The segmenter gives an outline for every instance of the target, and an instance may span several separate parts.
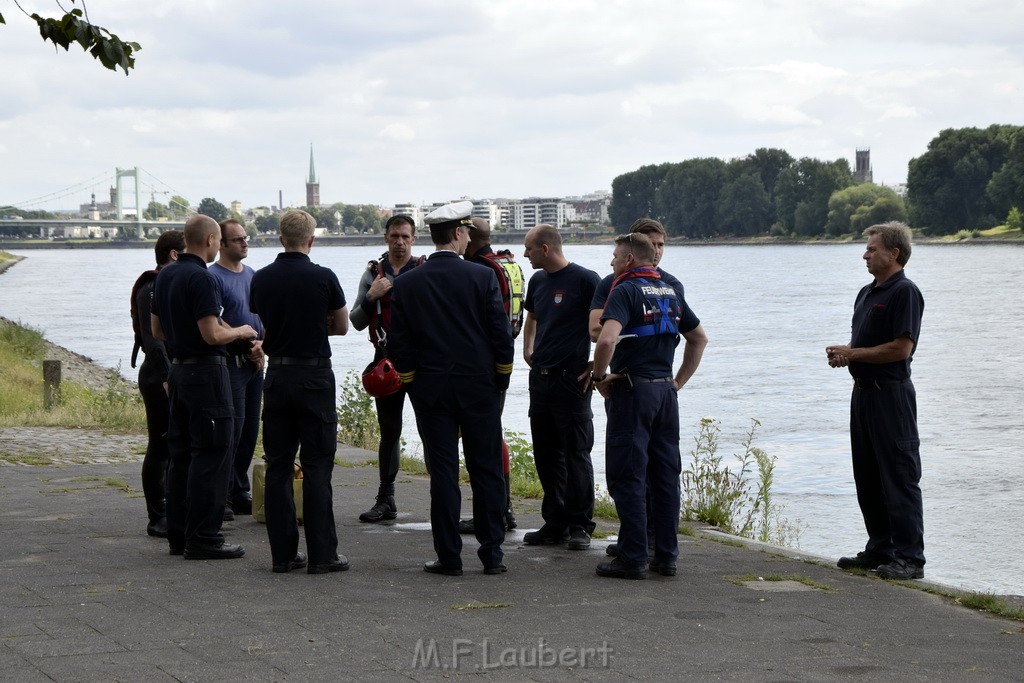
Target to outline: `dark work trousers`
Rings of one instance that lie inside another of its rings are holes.
[[[233,431],[233,411],[228,373],[225,365],[188,364],[182,365],[173,364],[169,376],[170,419],[168,433],[170,460],[167,477],[167,510],[168,540],[171,548],[180,548],[186,545],[220,545],[225,541],[221,532],[230,463],[230,450]]]
[[[544,519],[544,532],[553,537],[560,537],[566,532],[581,529],[590,534],[594,529],[594,478],[591,452],[594,442],[593,413],[591,407],[592,389],[583,393],[577,378],[578,372],[551,371],[544,375],[540,369],[532,369],[529,378],[530,405],[529,413],[535,464],[544,493],[541,511]]]
[[[378,452],[378,461],[380,484],[391,484],[395,482],[400,465],[400,452],[403,423],[403,413],[406,391],[400,388],[396,393],[386,397],[376,398],[375,402],[380,433],[380,440]]]
[[[501,564],[503,557],[505,493],[501,447],[502,441],[499,399],[493,376],[458,376],[427,373],[420,371],[408,389],[416,416],[418,430],[430,459],[431,526],[437,559],[446,567],[462,568],[462,540],[458,530],[461,501],[458,446],[460,429],[473,498],[472,504],[475,534],[480,545],[478,555],[485,568]]]
[[[143,362],[139,369],[138,385],[145,406],[147,427],[147,445],[141,475],[149,522],[153,523],[165,517],[165,486],[169,457],[167,437],[170,410],[167,391],[163,385],[164,378],[162,372],[156,371],[151,363]]]
[[[243,358],[240,365],[236,355],[228,358],[228,369],[230,377],[235,418],[232,457],[232,466],[228,485],[227,498],[229,502],[249,498],[251,489],[248,473],[259,434],[261,401],[263,388],[263,374],[254,363]]]
[[[648,559],[647,529],[648,525],[646,495],[649,489],[651,500],[651,523],[654,533],[654,559],[662,563],[673,564],[678,556],[678,528],[680,508],[680,472],[678,397],[672,382],[634,382],[632,388],[625,378],[613,383],[611,398],[607,400],[606,471],[608,486],[620,520],[619,557],[626,566],[637,567],[645,565]]]
[[[919,565],[925,565],[923,534],[923,504],[919,483],[921,478],[920,443],[917,425],[916,390],[909,380],[902,383],[883,384],[879,387],[853,389],[851,404],[851,440],[853,469],[859,503],[869,538],[865,551],[884,557],[900,559]]]
[[[332,498],[332,478],[337,442],[337,420],[334,373],[330,368],[270,365],[264,383],[263,441],[267,465],[265,483],[265,510],[268,536],[274,564],[292,560],[297,553],[299,539],[293,490],[294,468],[297,452],[302,469],[303,520],[309,565],[327,564],[335,559],[338,544]]]

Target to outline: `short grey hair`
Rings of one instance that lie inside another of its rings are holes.
[[[912,231],[905,223],[898,221],[889,221],[889,222],[873,225],[864,230],[864,236],[869,237],[876,234],[881,236],[884,247],[888,250],[898,249],[899,253],[896,260],[900,266],[905,266],[911,255],[912,248],[911,244],[912,236]]]

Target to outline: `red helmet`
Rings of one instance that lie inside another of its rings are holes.
[[[362,375],[362,384],[367,393],[375,397],[384,397],[394,394],[403,386],[398,373],[391,361],[385,357],[378,362],[369,364]]]

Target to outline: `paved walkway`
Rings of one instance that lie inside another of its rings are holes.
[[[779,550],[763,551],[700,537],[683,537],[678,577],[628,581],[596,578],[593,567],[604,558],[604,541],[585,552],[522,546],[522,532],[540,525],[537,501],[522,502],[517,508],[522,526],[506,540],[507,575],[484,576],[467,539],[464,577],[426,575],[420,567],[434,556],[427,519],[428,480],[401,474],[398,484],[399,519],[388,525],[361,525],[356,518],[371,502],[376,490],[376,467],[337,467],[335,477],[335,504],[341,548],[353,564],[349,572],[317,576],[271,573],[265,527],[245,516],[224,525],[228,538],[247,547],[245,559],[194,563],[168,555],[165,542],[147,537],[137,455],[128,460],[101,462],[0,466],[0,679],[21,681],[76,680],[212,681],[295,680],[367,681],[474,680],[792,680],[1021,680],[1024,675],[1024,624],[968,610],[925,592],[835,570]],[[365,462],[371,455],[345,448],[339,456],[352,463]],[[10,435],[0,429],[0,452]]]

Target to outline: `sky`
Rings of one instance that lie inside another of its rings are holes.
[[[105,199],[116,168],[140,167],[143,204],[181,194],[195,206],[204,196],[249,207],[278,204],[303,205],[312,144],[322,203],[426,203],[451,199],[578,195],[611,188],[613,177],[646,165],[704,157],[741,158],[762,147],[782,148],[794,156],[853,162],[856,148],[870,148],[875,183],[905,183],[908,165],[942,129],[1022,123],[1024,75],[1024,1],[1012,0],[392,0],[380,2],[345,0],[87,0],[90,21],[142,46],[131,74],[111,72],[74,44],[68,54],[41,40],[34,23],[10,0],[0,0],[6,25],[0,25],[0,203],[28,209],[66,210],[88,202],[90,191]],[[19,0],[26,11],[58,15],[54,0]]]

